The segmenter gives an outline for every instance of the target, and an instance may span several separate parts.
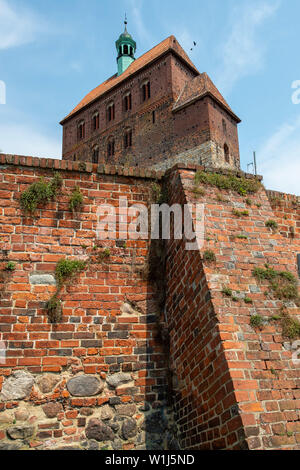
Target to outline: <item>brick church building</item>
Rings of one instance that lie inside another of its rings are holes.
[[[127,30],[127,23],[125,20],[125,30],[116,43],[118,72],[91,91],[61,122],[63,129],[63,160],[84,161],[95,163],[119,164],[129,166],[149,167],[163,171],[178,162],[186,162],[208,166],[240,169],[239,147],[237,125],[240,121],[212,82],[207,74],[199,72],[173,35],[169,37],[137,59],[135,59],[136,43]]]

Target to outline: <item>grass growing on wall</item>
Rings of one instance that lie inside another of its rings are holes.
[[[265,268],[260,268],[258,267],[253,270],[253,275],[260,281],[268,280],[271,291],[277,299],[287,301],[295,301],[296,304],[299,304],[298,282],[295,276],[291,273],[287,271],[278,271],[266,265]]]
[[[69,203],[69,207],[72,212],[75,213],[79,212],[81,210],[83,203],[83,196],[79,188],[80,187],[76,187],[72,193]]]
[[[201,184],[207,185],[214,186],[221,190],[231,190],[243,196],[250,194],[256,193],[262,186],[260,182],[256,179],[250,179],[243,177],[239,177],[232,175],[225,175],[217,173],[209,173],[202,171],[196,172],[194,183],[196,187]]]
[[[81,272],[86,268],[87,264],[85,261],[77,260],[62,259],[57,263],[55,271],[55,276],[59,287],[63,286],[63,285],[66,281],[70,280],[77,274]]]
[[[62,180],[61,176],[57,173],[55,173],[51,181],[47,183],[43,177],[38,181],[34,183],[25,191],[21,194],[20,203],[22,211],[33,216],[39,204],[45,205],[56,198],[58,191],[62,185]]]

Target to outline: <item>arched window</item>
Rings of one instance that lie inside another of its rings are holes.
[[[132,130],[127,128],[124,134],[124,148],[126,149],[132,146]]]
[[[229,148],[227,144],[225,142],[224,147],[224,155],[225,161],[226,163],[230,163]]]
[[[124,45],[124,49],[123,47],[124,53],[126,55],[128,55],[128,45]]]
[[[98,164],[99,160],[99,148],[100,147],[96,146],[93,148],[92,155],[92,163],[94,164]]]
[[[93,115],[92,122],[92,126],[94,131],[99,129],[99,113],[97,112]]]
[[[107,156],[109,157],[113,157],[115,153],[115,142],[113,138],[111,136],[108,140],[107,149]]]
[[[130,92],[128,92],[124,97],[124,111],[126,112],[132,109],[132,97]]]
[[[142,90],[142,101],[144,101],[148,100],[151,96],[151,92],[150,81],[148,80],[143,83],[141,88]]]
[[[86,122],[82,121],[80,123],[79,121],[77,133],[78,139],[79,140],[81,140],[85,138],[85,123]]]
[[[134,47],[130,46],[130,55],[133,56],[133,48]]]
[[[107,110],[107,118],[108,122],[109,122],[115,119],[115,106],[113,102],[112,102],[108,105]]]

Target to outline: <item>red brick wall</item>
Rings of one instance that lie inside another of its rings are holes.
[[[264,189],[251,197],[251,208],[246,204],[245,197],[208,187],[203,188],[206,194],[196,197],[192,191],[195,171],[181,169],[170,175],[170,187],[173,202],[184,202],[205,204],[205,222],[206,240],[200,254],[186,251],[182,241],[172,241],[168,248],[167,281],[167,308],[170,331],[171,367],[178,383],[176,399],[176,417],[180,426],[181,445],[186,449],[248,448],[253,449],[300,448],[299,382],[300,368],[292,362],[291,341],[282,336],[282,329],[278,322],[270,320],[273,315],[278,315],[281,302],[265,295],[269,284],[261,285],[251,273],[256,266],[264,267],[265,263],[279,270],[289,271],[298,276],[294,246],[277,232],[265,227],[266,220],[274,219],[274,214]],[[250,324],[251,315],[261,315],[266,321],[262,328],[253,328]],[[215,253],[216,263],[203,263],[203,253],[209,249]],[[299,318],[299,309],[291,301],[288,310],[291,317]],[[232,209],[249,211],[249,216],[239,218],[232,214]],[[234,300],[221,293],[224,288],[232,289]],[[249,304],[243,300],[248,296],[253,303]],[[245,235],[248,239],[239,239],[238,235]]]
[[[267,193],[271,207],[272,207],[275,219],[278,224],[278,230],[282,236],[288,239],[287,242],[294,246],[295,252],[300,252],[299,240],[300,238],[300,218],[299,197],[274,191],[267,191]]]
[[[105,242],[96,251],[96,210],[100,203],[107,202],[117,206],[119,196],[127,196],[129,203],[142,202],[149,204],[152,198],[153,182],[162,178],[162,174],[147,170],[75,163],[63,161],[0,155],[0,333],[6,349],[6,361],[0,365],[0,449],[61,448],[66,445],[76,448],[147,449],[260,449],[300,449],[299,366],[292,362],[292,342],[283,336],[281,323],[273,319],[283,304],[271,296],[267,284],[260,284],[252,273],[254,267],[268,264],[278,270],[290,271],[297,276],[296,254],[299,246],[299,206],[297,200],[287,195],[280,209],[273,194],[263,189],[247,198],[206,186],[202,196],[193,192],[195,168],[180,166],[167,173],[165,178],[171,203],[204,203],[206,240],[200,251],[186,251],[182,240],[171,240],[159,257],[161,262],[166,256],[166,270],[163,276],[163,265],[157,264],[161,279],[160,292],[155,283],[144,275],[153,246],[145,241],[127,241],[125,245],[114,240]],[[47,282],[33,284],[32,275],[53,275],[58,260],[67,257],[94,261],[61,294],[63,317],[60,323],[50,324],[45,311],[45,303],[55,291],[55,286]],[[20,194],[42,176],[50,180],[53,169],[59,170],[63,179],[63,189],[56,201],[39,208],[35,219],[27,217],[20,211]],[[85,197],[83,210],[75,216],[69,211],[69,197],[77,185]],[[77,397],[70,388],[70,380],[78,378],[86,383]],[[94,254],[109,246],[110,256],[103,262],[96,261]],[[261,328],[251,327],[251,315],[261,315],[265,321]],[[204,252],[209,249],[215,253],[216,263],[203,262]],[[291,302],[288,306],[289,316],[299,319],[299,309]],[[265,226],[266,220],[277,219],[279,227],[276,232]],[[100,388],[91,392],[86,382],[92,379]],[[249,216],[237,217],[232,210],[248,210]],[[13,272],[4,270],[10,260],[17,264]],[[292,223],[296,227],[293,238],[286,235]],[[229,298],[222,291],[226,287],[233,291]],[[161,303],[164,292],[166,297],[165,307]],[[244,302],[248,296],[253,303]]]
[[[55,286],[42,283],[32,284],[31,275],[53,275],[58,261],[63,258],[83,259],[96,253],[96,209],[102,202],[118,206],[119,196],[127,196],[129,205],[136,203],[149,203],[153,181],[150,172],[139,170],[103,167],[100,174],[90,163],[84,169],[77,163],[0,155],[0,271],[1,275],[0,296],[0,341],[4,341],[6,349],[6,362],[0,366],[0,388],[5,391],[7,382],[18,371],[26,371],[28,381],[34,380],[34,386],[24,399],[2,398],[0,389],[0,448],[11,448],[11,443],[6,434],[14,432],[14,425],[21,426],[28,439],[15,441],[15,447],[44,449],[70,444],[74,446],[85,443],[88,425],[91,419],[96,419],[96,432],[105,431],[109,439],[109,448],[158,448],[156,431],[160,433],[160,449],[169,424],[163,428],[167,390],[167,365],[161,340],[158,334],[159,319],[154,288],[144,279],[139,270],[146,263],[150,242],[141,240],[123,242],[111,241],[100,243],[100,254],[105,246],[110,248],[110,258],[103,262],[94,260],[84,272],[77,276],[73,283],[62,290],[63,312],[62,322],[50,325],[45,308],[45,303],[55,291]],[[22,215],[19,202],[22,192],[41,177],[49,181],[52,176],[52,168],[60,171],[63,181],[62,190],[56,201],[38,209],[35,219]],[[104,390],[91,396],[73,396],[67,389],[70,378],[84,375],[101,380]],[[74,216],[69,209],[70,195],[75,186],[79,187],[84,197],[82,212]],[[119,372],[127,375],[117,387],[109,387],[108,378],[118,376]],[[42,377],[43,382],[55,381],[47,392],[37,384]],[[16,270],[10,273],[5,271],[8,261],[14,261]],[[112,415],[108,422],[106,417],[98,424],[103,413]],[[161,175],[151,173],[157,180]]]

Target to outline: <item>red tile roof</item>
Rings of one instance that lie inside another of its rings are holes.
[[[241,120],[237,117],[221,94],[206,73],[202,73],[191,80],[187,82],[182,92],[178,98],[173,108],[174,113],[175,112],[200,99],[207,95],[211,96],[223,107],[228,111],[237,122]]]
[[[193,69],[196,74],[200,74],[178,42],[175,37],[172,35],[166,39],[134,61],[120,76],[114,75],[86,95],[83,99],[71,112],[68,116],[61,121],[61,125],[68,119],[76,113],[125,80],[130,76],[155,60],[169,51],[173,51],[185,62]]]

